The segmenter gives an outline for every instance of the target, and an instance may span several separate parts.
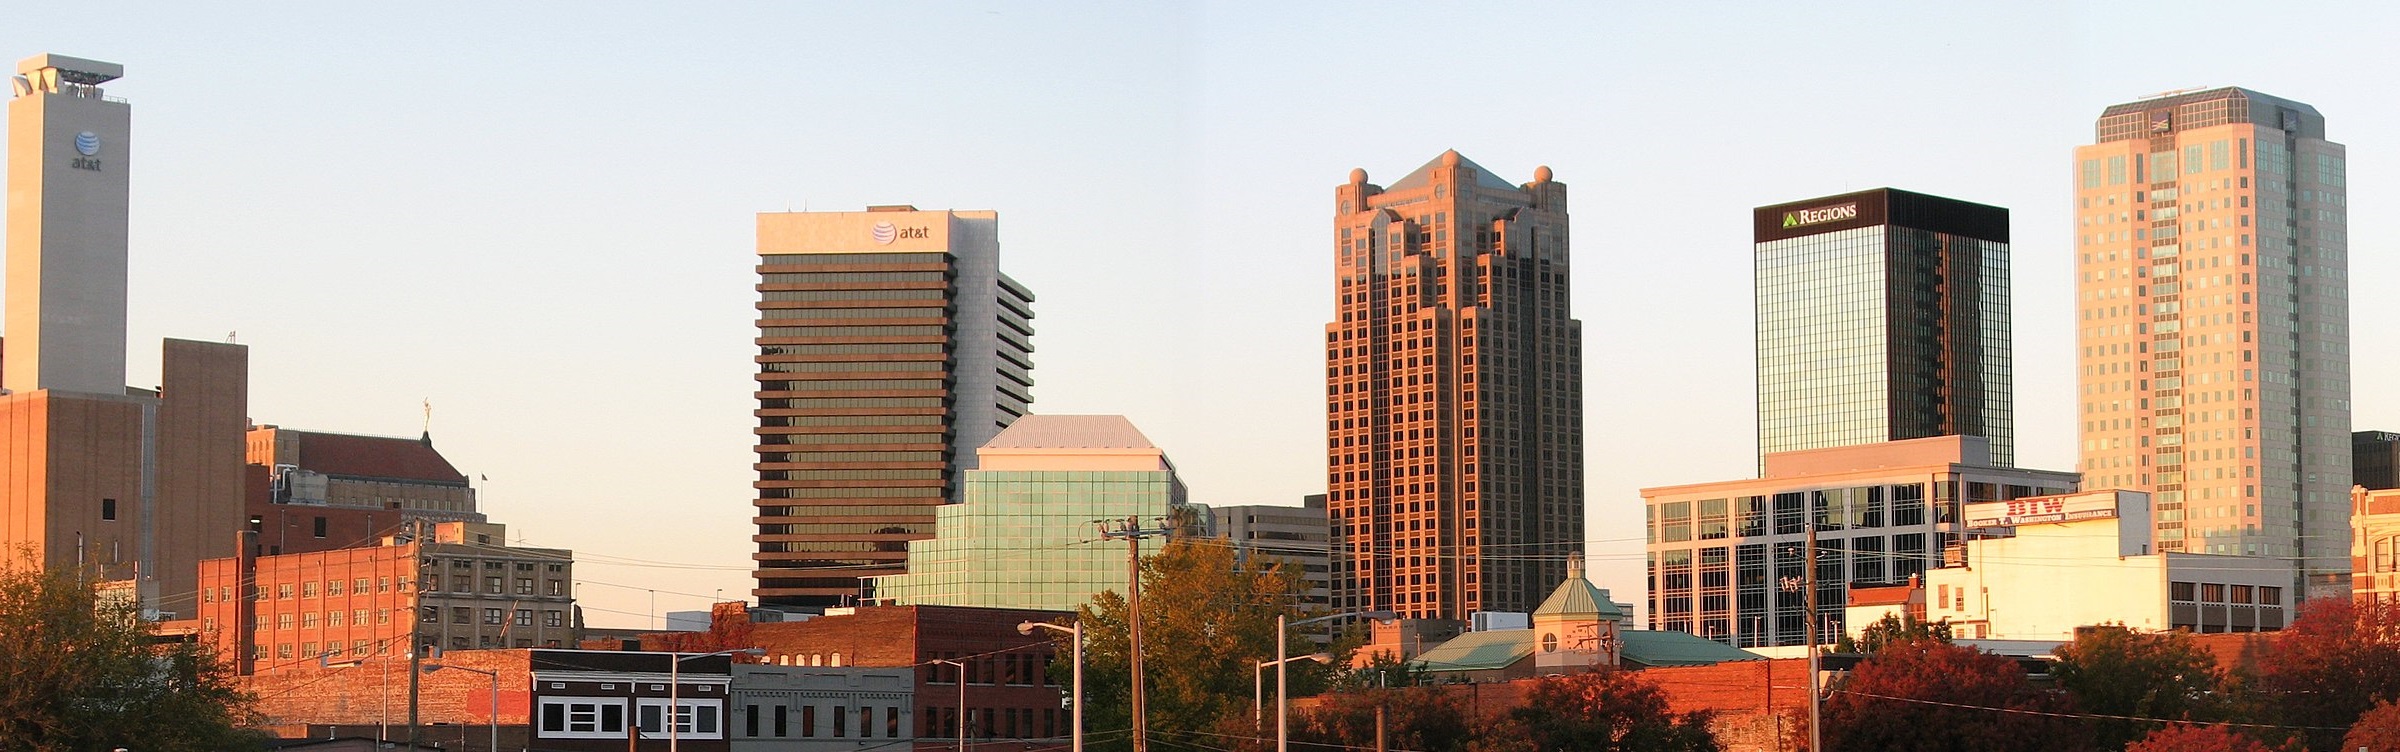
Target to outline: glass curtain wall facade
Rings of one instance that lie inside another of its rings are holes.
[[[936,509],[937,537],[909,543],[909,573],[874,578],[873,598],[894,605],[933,605],[1073,611],[1101,591],[1125,592],[1127,572],[1126,551],[1120,542],[1095,542],[1093,520],[1206,518],[1206,514],[1187,509],[1184,489],[1171,471],[977,471],[966,474],[964,503]],[[1152,537],[1140,541],[1145,556],[1164,546],[1166,537]]]
[[[2097,121],[2096,143],[2076,149],[2078,397],[2082,468],[2093,486],[2150,490],[2156,503],[2156,546],[2162,551],[2296,557],[2302,561],[2301,591],[2313,598],[2337,594],[2348,573],[2348,489],[2352,479],[2345,148],[2326,139],[2325,119],[2309,105],[2237,88],[2223,88],[2111,105]]]
[[[1805,531],[1812,517],[1818,529],[1817,581],[1819,617],[1831,634],[1841,633],[1849,587],[1905,583],[1912,576],[1943,565],[1944,552],[1968,532],[1959,518],[1962,504],[2070,492],[2076,485],[2074,474],[1987,466],[1959,462],[1920,466],[1898,461],[1891,467],[1642,490],[1646,514],[1649,629],[1682,631],[1737,647],[1786,646],[1804,643],[1807,567]]]
[[[1527,185],[1512,185],[1451,150],[1387,187],[1369,184],[1362,169],[1337,190],[1336,320],[1326,326],[1328,502],[1332,542],[1332,599],[1337,610],[1390,610],[1406,617],[1466,620],[1474,611],[1532,611],[1565,575],[1565,555],[1580,550],[1584,539],[1580,323],[1570,317],[1567,189],[1541,167]]]
[[[2004,209],[1889,189],[1880,189],[1756,209],[1756,292],[1759,443],[1761,458],[1770,453],[1948,435],[1977,435],[1989,440],[1994,461],[2005,467],[2014,461],[2013,382],[2007,213]]]
[[[973,465],[973,449],[1023,413],[1030,401],[1030,292],[997,272],[996,217],[988,212],[923,212],[897,207],[866,212],[761,214],[758,274],[756,454],[757,595],[765,605],[811,608],[854,604],[863,577],[905,572],[909,542],[933,535],[936,509],[954,500],[959,476]]]

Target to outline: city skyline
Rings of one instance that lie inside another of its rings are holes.
[[[1008,215],[1011,272],[1044,295],[1038,412],[1127,414],[1176,455],[1199,503],[1281,503],[1322,489],[1316,343],[1323,314],[1325,177],[1456,148],[1509,176],[1546,163],[1579,182],[1578,316],[1592,323],[1587,354],[1587,505],[1596,579],[1625,593],[1639,589],[1639,487],[1736,477],[1754,463],[1749,307],[1691,305],[1715,290],[1748,288],[1747,208],[1797,196],[1896,184],[2013,209],[2020,466],[2074,466],[2070,150],[2089,139],[2093,112],[2148,92],[2199,84],[2237,84],[2315,104],[2351,148],[2354,206],[2390,205],[2392,105],[2340,63],[2374,58],[2383,9],[2328,7],[2340,25],[2261,17],[2262,33],[2310,34],[2318,42],[2271,60],[2190,60],[2165,73],[2116,66],[2113,28],[2205,29],[2204,20],[2038,4],[2021,8],[1893,14],[1847,5],[1820,16],[1558,10],[1526,52],[1568,86],[1491,81],[1464,71],[1425,74],[1479,99],[1545,97],[1541,117],[1454,122],[1401,118],[1422,104],[1342,95],[1383,32],[1444,23],[1472,38],[1521,44],[1526,16],[1366,19],[1306,8],[1280,29],[1239,28],[1239,10],[1069,12],[960,6],[952,18],[788,12],[735,30],[663,17],[588,24],[557,39],[518,35],[545,14],[506,10],[425,53],[393,19],[318,10],[249,30],[216,13],[161,13],[106,29],[35,18],[0,33],[16,56],[47,50],[123,63],[135,73],[119,88],[142,103],[143,172],[134,181],[131,342],[171,335],[252,344],[254,420],[396,436],[418,433],[420,399],[434,401],[433,434],[468,473],[489,476],[485,502],[530,541],[617,560],[587,568],[595,624],[635,624],[653,588],[661,611],[694,608],[712,588],[746,588],[746,550],[705,550],[698,542],[747,536],[749,339],[748,215],[787,207],[853,210],[880,203],[990,207]],[[823,52],[784,54],[766,29],[798,22],[912,32],[927,50],[1008,62],[926,78],[945,64],[879,51],[876,33],[829,39]],[[688,78],[673,66],[601,55],[640,30],[669,45],[720,42],[739,59],[773,62],[721,83]],[[2389,229],[2355,228],[2354,286],[2400,280]],[[2393,371],[2395,326],[2355,317],[2357,374]],[[2364,431],[2400,424],[2400,401],[2361,383],[2353,424]],[[1744,53],[1681,67],[1639,65],[1714,53],[1656,39],[1705,31]],[[226,96],[225,70],[274,70],[272,90],[308,96]],[[434,82],[501,70],[522,84],[455,87]],[[294,24],[322,25],[323,47],[281,41]],[[524,441],[532,426],[581,437],[566,444]],[[596,354],[621,371],[557,367]],[[291,66],[292,56],[323,48],[346,53]],[[131,383],[156,383],[154,367],[135,362]],[[947,132],[970,113],[988,128]],[[1908,56],[1911,70],[1863,67]],[[1591,258],[1628,266],[1598,275]]]

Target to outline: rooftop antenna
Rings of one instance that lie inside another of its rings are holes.
[[[2198,92],[2211,88],[2206,86],[2195,86],[2164,91],[2143,96],[2138,99],[2145,100],[2164,98],[2189,93]]]
[[[229,331],[224,341],[229,344],[233,344],[237,342],[236,336],[238,332],[234,331]]]

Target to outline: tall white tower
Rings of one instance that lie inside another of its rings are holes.
[[[122,76],[122,65],[42,53],[19,62],[8,113],[5,353],[0,359],[0,388],[19,393],[41,389],[121,395],[125,389],[128,238],[130,105],[105,96],[99,85]]]

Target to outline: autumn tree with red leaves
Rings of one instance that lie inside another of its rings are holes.
[[[2352,726],[2344,737],[2340,748],[2346,750],[2400,750],[2400,702],[2386,701],[2379,703],[2367,712]]]
[[[2360,604],[2343,597],[2305,601],[2292,624],[2263,643],[2242,687],[2250,719],[2262,724],[2311,728],[2306,731],[2310,750],[2340,750],[2342,734],[2380,701],[2400,698],[2400,604]]]
[[[2125,752],[2298,752],[2301,748],[2296,741],[2277,746],[2272,746],[2223,725],[2172,724],[2152,731],[2125,748]]]
[[[2045,714],[2062,710],[2062,704],[2029,684],[2025,670],[2011,659],[1933,640],[1914,640],[1890,644],[1860,663],[1823,704],[1826,748],[1840,750],[1957,750],[2046,752],[2091,749],[2091,741],[2074,720]]]
[[[1523,705],[1488,723],[1471,748],[1479,752],[1531,752],[1535,750],[1576,750],[1588,752],[1716,752],[1722,748],[1708,728],[1709,715],[1703,712],[1672,714],[1663,691],[1656,684],[1630,671],[1602,668],[1587,673],[1539,679],[1527,693]]]

